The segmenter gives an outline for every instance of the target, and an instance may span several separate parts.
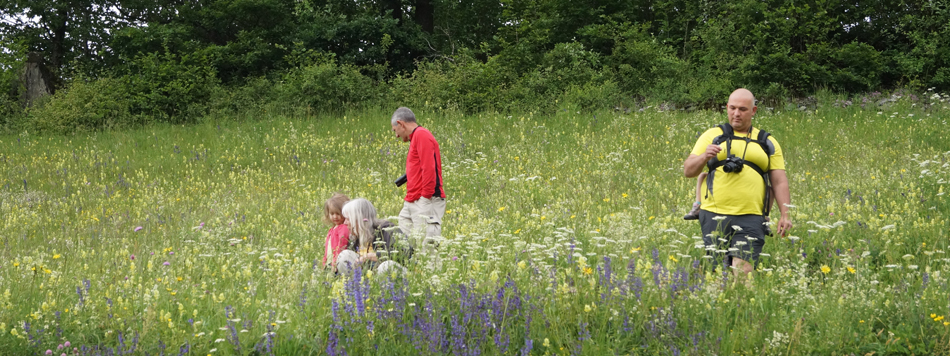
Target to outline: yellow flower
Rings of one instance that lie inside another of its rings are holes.
[[[847,267],[848,272],[852,273],[853,275],[856,271],[855,268],[854,268],[850,266]]]
[[[21,264],[18,262],[14,262],[13,265],[15,267],[17,267]]]
[[[526,262],[522,260],[518,263],[518,267],[521,269],[525,269],[526,267]]]
[[[934,317],[934,321],[938,321],[938,322],[944,319],[944,316],[940,316],[935,318]]]
[[[630,250],[630,252],[631,254],[637,252],[641,251],[642,248],[640,247],[635,247]]]
[[[586,267],[585,269],[584,267],[583,273],[587,275],[591,275],[593,272],[592,268],[590,267]]]
[[[647,219],[649,220],[653,220],[655,217],[656,216],[651,216]]]
[[[671,255],[669,256],[669,260],[670,260],[674,262],[678,262],[678,260],[675,256]]]
[[[506,207],[501,207],[496,211],[500,212],[504,211]]]
[[[931,313],[930,318],[936,318],[937,315],[936,314],[932,314]]]
[[[826,265],[822,265],[821,268],[821,272],[825,274],[829,273],[832,270]]]
[[[629,197],[628,196],[628,194],[624,193],[622,193],[622,197],[625,198]]]
[[[860,320],[859,323],[865,323],[865,321],[864,320]]]
[[[584,310],[586,312],[590,312],[591,310],[591,309],[590,305],[585,305]]]
[[[52,258],[54,259],[58,259],[62,256],[59,254],[54,254]]]

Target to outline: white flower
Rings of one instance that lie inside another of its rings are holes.
[[[716,216],[712,218],[713,220],[720,221],[726,219],[726,217],[724,216]]]
[[[918,269],[918,265],[909,265],[908,268],[914,270]]]
[[[906,260],[911,260],[915,258],[916,257],[910,254],[905,254],[905,255],[901,257]]]
[[[735,243],[737,244],[735,245],[739,246],[743,246],[749,244],[745,241],[739,241]]]
[[[730,227],[736,231],[742,231],[742,230],[741,226],[737,225],[733,225]]]
[[[218,343],[226,341],[225,339],[221,338],[217,339],[213,342],[215,343]]]
[[[892,225],[894,224],[891,225],[887,225],[881,228],[881,230],[889,230],[895,228],[896,225]]]
[[[788,235],[788,239],[793,241],[797,241],[801,238],[799,237],[790,235],[789,237]]]
[[[767,253],[760,253],[760,256],[770,257],[771,255]]]

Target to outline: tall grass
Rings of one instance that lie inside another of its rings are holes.
[[[327,226],[320,222],[321,203],[337,191],[372,200],[383,217],[397,215],[404,191],[390,182],[402,173],[407,146],[394,138],[387,125],[392,108],[294,120],[276,116],[249,122],[223,121],[66,136],[20,135],[0,137],[0,241],[0,351],[5,354],[77,353],[256,354],[692,354],[947,354],[950,343],[947,240],[947,182],[950,178],[947,109],[939,99],[926,108],[898,100],[881,109],[877,106],[762,108],[753,125],[774,133],[785,153],[793,200],[793,238],[768,238],[762,265],[747,285],[705,262],[697,225],[680,219],[691,202],[695,180],[682,178],[682,163],[698,134],[724,119],[717,112],[645,111],[584,113],[563,108],[554,113],[477,114],[419,109],[415,113],[440,141],[449,203],[437,264],[427,263],[431,255],[416,256],[403,277],[376,276],[366,270],[350,280],[333,276],[319,268]]]

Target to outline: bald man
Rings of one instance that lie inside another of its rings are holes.
[[[684,165],[684,175],[689,178],[697,177],[705,168],[709,173],[701,183],[701,208],[699,218],[707,254],[726,267],[732,267],[737,275],[744,275],[753,271],[768,237],[767,219],[773,200],[777,201],[781,216],[777,225],[777,233],[784,237],[793,226],[789,214],[790,194],[782,150],[777,140],[766,132],[753,127],[752,122],[757,109],[754,96],[748,89],[738,89],[731,94],[727,104],[728,122],[708,130],[699,137]]]

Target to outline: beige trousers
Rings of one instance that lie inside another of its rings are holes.
[[[441,237],[441,230],[442,220],[446,210],[446,203],[445,198],[433,197],[432,199],[422,197],[414,202],[405,202],[403,207],[399,214],[399,227],[409,236],[414,238],[425,237],[424,244],[436,243],[434,238]]]

